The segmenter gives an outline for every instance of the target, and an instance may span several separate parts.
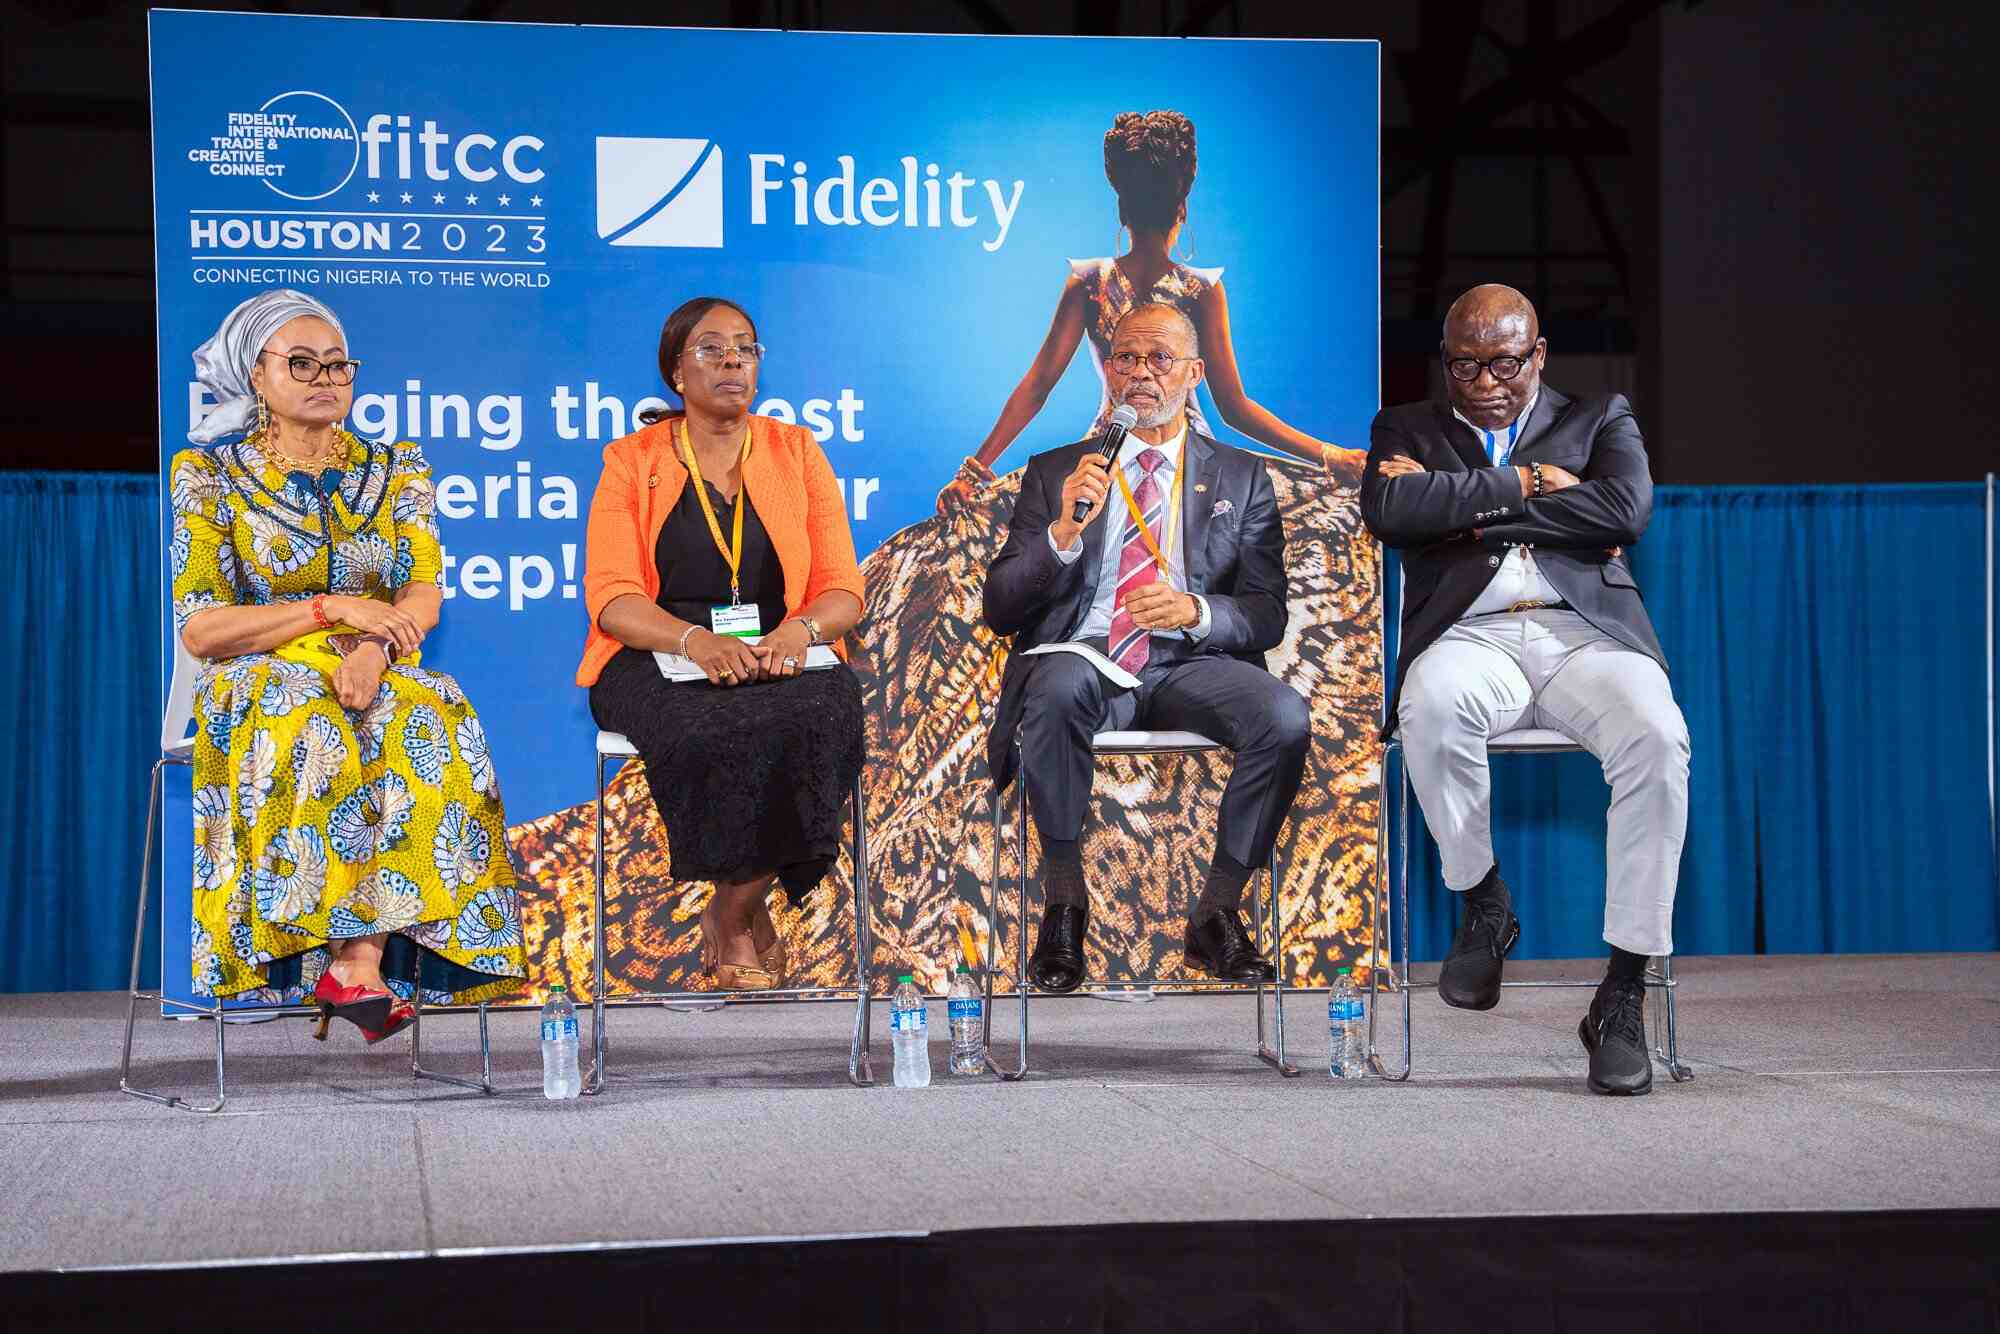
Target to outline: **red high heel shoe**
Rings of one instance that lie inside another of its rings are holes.
[[[384,1027],[380,1029],[361,1028],[367,1045],[375,1045],[407,1027],[415,1016],[415,1008],[411,1002],[398,1000],[391,1008]]]
[[[382,1037],[395,1030],[386,1027],[391,1018],[395,999],[391,992],[356,986],[342,986],[329,971],[322,974],[312,995],[319,1006],[319,1023],[311,1036],[324,1042],[331,1019],[338,1017],[353,1023],[365,1033],[380,1030]]]

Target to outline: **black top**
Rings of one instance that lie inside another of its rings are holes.
[[[690,477],[678,501],[661,528],[654,555],[661,578],[656,604],[671,614],[703,627],[710,626],[710,607],[730,603],[729,567],[713,540]],[[741,603],[758,605],[763,633],[775,631],[786,611],[783,567],[747,493],[739,487],[738,499],[744,506],[742,560],[739,581]],[[726,543],[731,539],[734,517],[731,505],[706,481],[702,482]]]

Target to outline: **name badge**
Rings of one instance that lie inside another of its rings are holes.
[[[757,639],[762,634],[759,608],[755,603],[742,605],[714,605],[710,609],[711,630],[718,635]]]

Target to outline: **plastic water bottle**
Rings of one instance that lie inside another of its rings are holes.
[[[948,1009],[951,1046],[948,1069],[953,1075],[978,1075],[985,1071],[985,1059],[981,1036],[983,1003],[980,993],[975,989],[969,970],[962,964],[957,970],[949,995]]]
[[[891,1024],[894,1055],[894,1085],[900,1088],[921,1088],[930,1086],[931,1074],[925,999],[914,983],[912,975],[904,974],[899,979],[892,1001]]]
[[[548,1100],[567,1100],[579,1097],[582,1085],[578,1067],[578,1025],[574,1010],[565,987],[556,983],[541,1012],[541,1042],[544,1071],[544,1095]]]
[[[1364,1005],[1353,982],[1350,968],[1339,969],[1328,999],[1329,1047],[1329,1078],[1361,1078],[1369,1073],[1367,1054]]]

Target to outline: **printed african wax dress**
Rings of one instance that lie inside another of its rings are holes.
[[[207,663],[195,689],[193,972],[197,993],[294,1002],[312,989],[327,964],[329,942],[387,932],[383,975],[401,996],[420,986],[426,1001],[472,1003],[516,991],[524,974],[523,936],[499,786],[480,721],[457,682],[410,655],[385,670],[375,698],[360,712],[343,709],[332,687],[338,629],[310,632],[276,649]],[[279,471],[258,449],[259,438],[177,453],[170,468],[172,593],[176,633],[198,611],[224,605],[267,605],[334,593],[386,601],[405,585],[439,581],[441,556],[431,472],[417,445],[364,442],[344,432],[345,466],[318,477]]]
[[[1219,282],[1223,268],[1197,268],[1177,263],[1142,293],[1136,288],[1114,257],[1069,260],[1071,272],[1083,285],[1088,303],[1085,332],[1093,363],[1103,387],[1098,414],[1082,438],[1099,435],[1108,423],[1113,408],[1103,366],[1119,321],[1136,305],[1148,303],[1164,304],[1179,310],[1199,327],[1197,308],[1204,295]],[[1187,406],[1189,416],[1199,433],[1217,436],[1205,420],[1196,395],[1190,394]]]

